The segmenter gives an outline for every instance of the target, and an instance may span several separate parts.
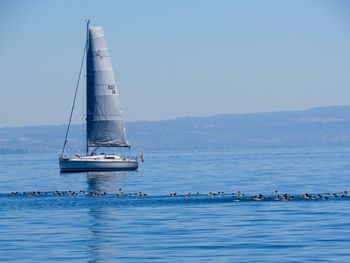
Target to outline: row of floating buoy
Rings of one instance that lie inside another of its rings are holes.
[[[155,197],[178,197],[182,198],[199,197],[223,197],[227,198],[232,197],[232,201],[261,201],[265,200],[272,201],[281,201],[304,200],[318,200],[339,199],[350,198],[348,191],[344,191],[339,193],[334,193],[312,194],[307,193],[295,195],[285,193],[280,195],[277,190],[271,195],[265,195],[261,194],[253,195],[247,195],[239,191],[228,194],[222,191],[216,192],[210,192],[206,194],[200,194],[199,192],[193,193],[178,194],[177,192],[173,192],[169,194],[160,196],[152,196]],[[130,193],[124,193],[120,187],[115,193],[108,193],[99,189],[96,191],[87,191],[83,190],[77,191],[47,191],[49,192],[41,191],[19,192],[11,192],[10,195],[15,196],[52,196],[56,197],[63,196],[85,196],[102,197],[106,196],[123,197],[147,197],[148,195],[142,192]]]

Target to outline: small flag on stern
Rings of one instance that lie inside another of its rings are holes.
[[[140,156],[141,163],[142,162],[144,162],[144,156],[143,152]]]

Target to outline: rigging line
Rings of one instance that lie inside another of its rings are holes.
[[[67,143],[67,138],[69,133],[72,117],[75,105],[75,103],[79,86],[82,70],[84,62],[85,55],[88,42],[88,35],[85,42],[83,54],[80,67],[79,75],[77,81],[74,97],[72,106],[69,121],[68,126],[66,132],[64,143],[61,154],[61,158],[62,157]]]

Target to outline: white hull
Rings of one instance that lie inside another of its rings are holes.
[[[59,159],[60,169],[61,172],[73,172],[96,171],[111,171],[132,170],[136,170],[138,167],[138,161],[132,158],[119,156],[109,155],[108,156],[104,155],[97,155],[95,156],[90,156],[66,158],[64,157]]]

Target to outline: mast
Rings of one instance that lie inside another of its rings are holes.
[[[86,151],[86,155],[88,155],[89,151],[88,140],[87,123],[87,103],[86,106],[86,110],[85,127],[85,137]],[[90,19],[88,19],[87,22],[86,40],[86,55],[88,54],[89,44],[89,29]],[[87,95],[87,76],[88,72],[87,67],[87,62],[86,64],[86,77],[85,75],[86,83],[86,97]]]

